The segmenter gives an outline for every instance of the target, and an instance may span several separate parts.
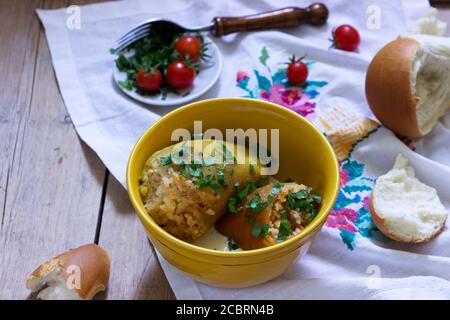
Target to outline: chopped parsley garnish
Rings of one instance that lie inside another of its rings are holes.
[[[266,185],[268,181],[268,178],[266,177],[260,177],[256,182],[255,184],[258,188]]]
[[[308,214],[310,220],[314,219],[318,212],[320,203],[322,200],[322,198],[310,189],[305,189],[307,190],[302,190],[298,192],[288,195],[287,200],[288,200],[288,204],[290,208]]]
[[[193,177],[201,177],[202,173],[201,168],[200,166],[194,164],[190,165],[184,164],[180,164],[181,168],[189,175]]]
[[[291,224],[289,220],[287,219],[283,219],[280,224],[279,229],[277,240],[283,240],[288,236],[291,234]]]
[[[161,156],[160,159],[160,163],[164,166],[170,165],[172,163],[172,159],[170,154],[169,156]]]
[[[281,188],[281,183],[277,182],[278,183],[275,183],[271,191],[272,195],[276,196],[279,195]]]
[[[233,213],[237,213],[238,212],[238,208],[236,207],[237,203],[235,199],[231,198],[230,198],[228,202],[228,210]]]
[[[213,175],[209,175],[203,176],[203,172],[200,177],[198,179],[194,180],[193,179],[193,183],[196,187],[200,188],[211,187],[216,195],[220,193],[221,187],[221,186],[217,179]]]
[[[256,190],[255,186],[253,182],[254,181],[248,181],[245,186],[243,190],[242,190],[238,193],[238,197],[241,201],[249,194]]]
[[[217,168],[216,172],[217,174],[217,180],[219,184],[223,187],[226,187],[225,177],[224,173],[224,169],[222,168]]]
[[[256,170],[255,171],[255,166],[252,164],[249,165],[249,170],[250,174],[253,174],[251,175],[255,174]]]
[[[262,201],[261,197],[257,192],[254,197],[247,203],[245,207],[250,209],[253,211],[258,213],[265,209],[268,205],[268,202],[266,202]]]
[[[252,228],[251,232],[252,236],[257,237],[265,237],[268,233],[269,229],[269,225],[267,224],[265,224],[255,223]]]
[[[286,209],[282,209],[280,212],[281,218],[283,219],[287,219],[287,211]]]
[[[163,166],[174,164],[178,166],[181,170],[177,171],[180,175],[186,178],[192,178],[194,185],[199,188],[211,187],[216,195],[221,192],[221,188],[227,187],[225,179],[225,173],[226,163],[216,167],[215,175],[211,174],[205,175],[202,169],[205,167],[217,164],[216,157],[210,157],[205,161],[203,162],[192,160],[190,164],[183,162],[184,158],[190,155],[190,150],[187,146],[183,146],[178,152],[179,159],[175,162],[171,155],[160,157],[160,161]]]
[[[232,251],[239,249],[241,247],[238,244],[231,239],[228,239],[228,248],[231,252]]]
[[[237,192],[230,197],[228,201],[228,210],[233,213],[237,213],[239,211],[244,208],[238,208],[237,206],[241,201],[245,199],[245,197],[256,189],[253,181],[248,181],[245,186],[241,191]],[[240,184],[237,183],[233,186],[237,189],[239,188]]]

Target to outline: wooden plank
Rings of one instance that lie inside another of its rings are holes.
[[[35,2],[34,7],[30,6],[30,1],[9,2],[15,8],[8,13],[0,8],[0,21],[15,13],[22,6],[27,7],[28,12],[10,19],[16,22],[8,26],[9,30],[17,29],[15,38],[25,37],[24,41],[16,45],[0,46],[8,55],[17,55],[35,39],[26,34],[40,32],[35,71],[22,75],[25,84],[15,83],[6,83],[1,86],[14,86],[6,90],[23,95],[32,91],[31,98],[9,104],[10,109],[18,108],[20,103],[26,104],[23,112],[16,114],[23,129],[18,131],[9,171],[0,237],[1,256],[0,267],[0,298],[15,299],[27,298],[28,291],[23,287],[27,274],[43,261],[65,250],[94,240],[105,173],[105,169],[95,154],[80,142],[67,114],[57,86],[45,37],[39,26],[34,10],[36,6],[51,8],[67,6],[67,0],[45,1],[42,6]],[[12,69],[11,73],[15,75],[23,73],[21,64],[26,64],[31,55],[24,54],[16,59],[16,70]],[[9,100],[2,97],[2,103]],[[0,5],[7,6],[4,0]],[[21,18],[28,22],[20,23]],[[28,81],[32,81],[32,88]]]
[[[110,175],[103,214],[99,243],[109,252],[112,262],[110,284],[106,297],[110,299],[174,299],[173,293],[159,264],[152,246],[147,239],[144,229],[132,208],[125,189]]]
[[[107,292],[98,296],[97,299],[175,299],[172,291],[159,264],[152,246],[147,239],[145,232],[131,206],[125,189],[113,177],[109,175],[99,237],[99,244],[107,250],[110,256],[112,265],[109,287]],[[87,0],[71,0],[69,5],[80,5],[105,1]]]
[[[10,178],[15,159],[17,144],[24,131],[24,117],[29,107],[32,93],[33,81],[39,38],[39,27],[37,19],[30,19],[36,7],[40,5],[41,1],[31,1],[16,3],[6,0],[0,0],[0,37],[1,41],[0,50],[0,71],[2,75],[0,79],[0,132],[0,206],[1,213],[0,223],[0,281],[4,284],[0,284],[0,298],[12,298],[3,288],[4,285],[11,285],[11,277],[4,282],[3,272],[6,262],[6,242],[4,238],[5,220],[5,210]]]
[[[13,162],[17,140],[23,131],[23,117],[30,103],[33,79],[38,43],[39,32],[37,19],[29,19],[35,9],[41,1],[32,1],[16,3],[6,0],[0,0],[0,37],[1,41],[0,50],[0,71],[2,75],[0,79],[0,190],[0,207],[2,211],[0,222],[4,219],[3,214],[9,175]]]

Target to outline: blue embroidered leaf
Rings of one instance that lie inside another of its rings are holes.
[[[361,176],[362,176],[364,168],[364,164],[362,164],[354,160],[348,159],[343,162],[343,168],[344,170],[348,170],[349,178],[349,180],[352,180]]]
[[[241,80],[237,83],[237,87],[238,87],[245,90],[246,89],[247,89],[250,78],[249,77],[245,77],[245,78]]]
[[[285,69],[278,69],[272,77],[273,84],[274,83],[279,83],[283,84],[283,83],[287,82],[286,71]]]
[[[320,88],[323,87],[329,83],[325,81],[309,81],[309,80],[302,84],[302,87],[306,90],[315,90]]]
[[[358,217],[354,224],[358,229],[359,233],[364,237],[369,238],[372,236],[372,232],[376,229],[372,221],[371,215],[370,215],[369,211],[362,207],[358,212]]]
[[[253,87],[252,94],[253,94],[255,98],[261,98],[261,91],[259,87],[258,88],[258,84],[255,84],[254,89]]]
[[[342,209],[349,205],[353,203],[354,200],[345,196],[346,195],[341,192],[343,191],[340,191],[337,198],[336,202],[333,209],[336,210]]]
[[[259,60],[263,65],[266,65],[267,59],[268,61],[269,56],[268,52],[265,46],[264,46],[261,51],[260,55]]]
[[[348,249],[353,250],[355,246],[355,244],[356,234],[343,229],[340,230],[340,235],[342,239],[343,242],[347,245]]]
[[[367,191],[371,191],[372,189],[372,187],[367,185],[360,185],[356,184],[352,185],[349,183],[342,188],[343,191],[350,194],[357,192]]]
[[[319,92],[315,90],[305,90],[304,93],[308,95],[310,99],[314,99],[318,94],[319,96]]]
[[[270,91],[271,83],[269,79],[264,76],[260,75],[260,73],[256,70],[254,70],[255,75],[257,79],[258,85],[259,88],[264,90],[268,92]]]
[[[254,95],[252,91],[248,90],[249,91],[245,90],[247,91],[247,95],[241,97],[246,98],[254,98]]]

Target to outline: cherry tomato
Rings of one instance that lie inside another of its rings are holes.
[[[144,69],[140,69],[137,74],[136,77],[136,82],[138,87],[142,90],[148,92],[153,92],[157,91],[161,88],[163,81],[162,72],[158,69],[157,69],[152,72],[148,73],[146,73]]]
[[[188,35],[184,35],[179,38],[176,42],[175,47],[176,50],[183,58],[188,59],[195,62],[199,60],[201,56],[201,43],[199,39],[195,36]]]
[[[175,89],[180,90],[188,88],[192,85],[195,78],[196,74],[195,70],[191,67],[190,67],[185,63],[181,61],[176,61],[171,63],[170,63],[167,69],[166,74],[166,79],[169,86]]]
[[[333,43],[336,48],[346,51],[354,51],[358,46],[360,42],[360,37],[358,32],[355,28],[350,25],[345,24],[336,28],[333,32]]]
[[[286,71],[287,77],[289,81],[290,82],[294,84],[300,84],[306,81],[306,80],[308,76],[308,69],[305,63],[304,63],[300,60],[302,59],[296,60],[294,56],[289,63]]]

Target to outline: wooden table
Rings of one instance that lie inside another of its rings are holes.
[[[72,247],[96,241],[108,251],[112,261],[110,282],[108,292],[98,297],[112,299],[173,299],[174,296],[142,227],[132,209],[125,190],[111,175],[93,151],[80,141],[72,125],[58,89],[44,32],[35,14],[35,8],[59,8],[74,4],[83,4],[95,1],[71,0],[22,0],[18,1],[0,0],[0,130],[0,206],[1,210],[0,249],[0,299],[23,299],[28,297],[29,291],[25,289],[24,282],[28,274],[43,261]]]
[[[96,1],[82,0],[24,0],[18,1],[0,0],[0,195],[1,220],[0,237],[0,299],[25,299],[30,295],[23,285],[28,273],[45,260],[72,247],[96,241],[109,252],[112,263],[109,290],[96,298],[121,299],[174,299],[173,294],[142,228],[129,203],[126,192],[111,175],[93,151],[88,148],[77,136],[59,93],[44,32],[35,14],[35,8],[59,8],[74,4],[83,4]],[[442,17],[450,22],[450,9],[440,11]]]

